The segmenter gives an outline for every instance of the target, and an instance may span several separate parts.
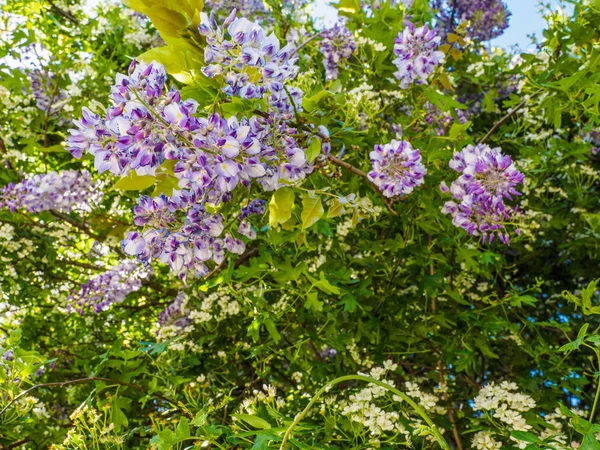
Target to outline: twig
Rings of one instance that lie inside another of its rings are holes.
[[[392,207],[393,202],[389,199],[383,195],[378,186],[373,183],[368,177],[368,175],[364,172],[348,163],[328,154],[326,158],[333,164],[344,168],[361,177],[365,179],[372,185],[375,190],[383,199],[387,208],[394,216],[400,216]]]
[[[105,238],[94,233],[84,224],[81,223],[58,211],[54,210],[50,210],[50,213],[56,217],[68,223],[84,232],[95,239],[101,242],[105,240]]]
[[[320,33],[316,33],[309,38],[298,46],[290,53],[290,57],[294,56],[297,53],[308,44],[312,41],[317,38],[322,34]]]
[[[525,105],[531,98],[526,97],[518,104],[512,109],[508,113],[495,123],[485,136],[477,143],[482,144],[490,138],[499,128],[503,124]],[[536,91],[533,95],[534,96],[541,92],[541,88],[540,90]]]
[[[78,25],[79,23],[78,21],[72,13],[68,11],[62,9],[56,6],[54,2],[51,0],[47,0],[51,7],[51,10],[62,16],[70,21],[75,25]]]
[[[61,387],[74,384],[78,384],[99,381],[116,384],[132,388],[143,392],[147,392],[147,389],[141,386],[135,385],[117,380],[101,377],[92,376],[89,377],[59,382],[53,382],[37,384],[27,389],[16,396],[0,411],[0,416],[6,412],[11,405],[15,403],[18,399],[39,388],[57,386]],[[175,406],[180,410],[180,405],[176,402],[157,394],[149,394],[158,398]]]

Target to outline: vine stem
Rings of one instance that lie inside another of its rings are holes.
[[[361,375],[348,375],[334,379],[321,388],[314,396],[302,412],[297,415],[292,423],[287,429],[283,437],[282,443],[279,450],[284,450],[293,430],[303,419],[322,394],[326,392],[332,387],[342,382],[354,380],[364,381],[384,388],[396,395],[411,406],[411,407],[429,426],[436,440],[442,449],[447,450],[451,450],[449,445],[434,423],[421,407],[405,394],[397,389],[379,380],[369,377]]]
[[[597,386],[594,401],[590,415],[589,422],[593,422],[597,407],[599,398],[600,398],[600,377],[598,377],[596,382]],[[599,368],[600,366],[600,352],[596,350],[596,355],[598,360]]]

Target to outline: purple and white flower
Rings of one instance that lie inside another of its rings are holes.
[[[422,163],[420,152],[418,149],[414,149],[409,142],[402,140],[392,140],[391,143],[383,145],[375,145],[374,149],[370,154],[372,165],[372,171],[368,172],[368,177],[381,191],[387,197],[391,197],[410,194],[416,187],[423,184],[426,169]]]
[[[397,57],[393,62],[399,70],[394,74],[400,82],[400,88],[405,89],[414,84],[426,84],[429,76],[435,69],[439,65],[443,62],[445,56],[442,51],[437,50],[441,39],[434,30],[430,29],[427,25],[417,28],[409,21],[406,27],[398,36],[395,40],[394,53]]]
[[[469,234],[477,236],[482,235],[482,241],[491,242],[496,235],[505,244],[509,244],[509,236],[504,225],[515,221],[518,211],[518,207],[513,208],[505,204],[505,200],[513,200],[513,197],[522,195],[516,189],[517,185],[524,181],[524,176],[514,165],[510,156],[503,154],[500,148],[493,149],[486,145],[479,144],[475,146],[469,145],[460,152],[455,152],[449,164],[452,169],[461,174],[449,187],[444,183],[440,186],[442,192],[450,192],[454,200],[446,202],[442,209],[442,213],[451,215],[455,226],[465,229]]]

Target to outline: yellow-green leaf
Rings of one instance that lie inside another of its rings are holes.
[[[269,223],[271,226],[287,222],[291,217],[294,204],[295,195],[293,190],[289,188],[279,188],[273,195],[270,202],[269,207],[270,212]]]
[[[145,175],[139,176],[136,172],[132,171],[126,176],[122,178],[118,181],[112,186],[111,190],[138,191],[143,190],[153,185],[156,180],[154,176]]]
[[[311,164],[316,158],[316,157],[320,154],[322,145],[320,139],[319,139],[315,137],[311,142],[307,150],[306,155],[307,159]]]
[[[338,216],[342,215],[344,208],[344,207],[340,201],[336,198],[334,198],[331,202],[327,218],[339,217]]]
[[[265,420],[257,416],[246,414],[237,414],[234,416],[238,420],[245,422],[252,426],[256,428],[263,429],[270,429],[271,425]]]
[[[301,214],[302,224],[302,230],[306,229],[315,224],[323,215],[324,211],[320,197],[311,195],[305,194],[302,200],[303,210]]]

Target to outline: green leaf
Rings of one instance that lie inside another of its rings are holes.
[[[179,422],[179,423],[176,428],[175,435],[176,439],[181,441],[186,439],[190,437],[190,429],[188,420],[186,417],[182,417]]]
[[[148,188],[154,184],[156,180],[154,176],[145,175],[139,176],[135,171],[131,171],[128,175],[122,178],[118,181],[112,186],[111,190],[138,191],[140,191]]]
[[[511,436],[516,439],[526,442],[531,443],[535,443],[539,441],[538,437],[530,432],[520,431],[513,430],[511,433]]]
[[[277,328],[274,322],[271,318],[269,318],[264,321],[264,324],[269,334],[273,340],[276,344],[281,340],[281,336],[277,329]]]
[[[306,155],[308,161],[312,163],[320,153],[322,145],[320,140],[319,139],[319,138],[314,137],[311,142],[307,150]]]
[[[313,311],[314,312],[319,312],[323,310],[323,302],[319,300],[318,299],[318,292],[311,292],[307,294],[307,298],[304,304],[305,308]]]
[[[233,416],[233,417],[246,423],[256,428],[263,429],[270,429],[271,425],[265,420],[257,416],[246,414],[237,414]]]
[[[339,288],[331,284],[325,277],[324,273],[322,271],[320,274],[320,279],[318,280],[308,275],[306,276],[311,282],[313,286],[317,288],[323,292],[327,294],[339,295],[342,292]]]
[[[302,229],[305,230],[313,225],[321,218],[324,213],[324,211],[320,197],[307,194],[303,194],[302,202],[303,208],[301,215],[302,225]]]
[[[304,109],[308,112],[312,112],[316,107],[321,105],[328,99],[335,99],[334,95],[331,91],[323,90],[310,97],[304,97],[302,101],[302,105]]]
[[[291,218],[294,205],[295,194],[293,190],[289,188],[279,188],[272,196],[269,206],[270,213],[269,222],[270,226],[284,223]]]

